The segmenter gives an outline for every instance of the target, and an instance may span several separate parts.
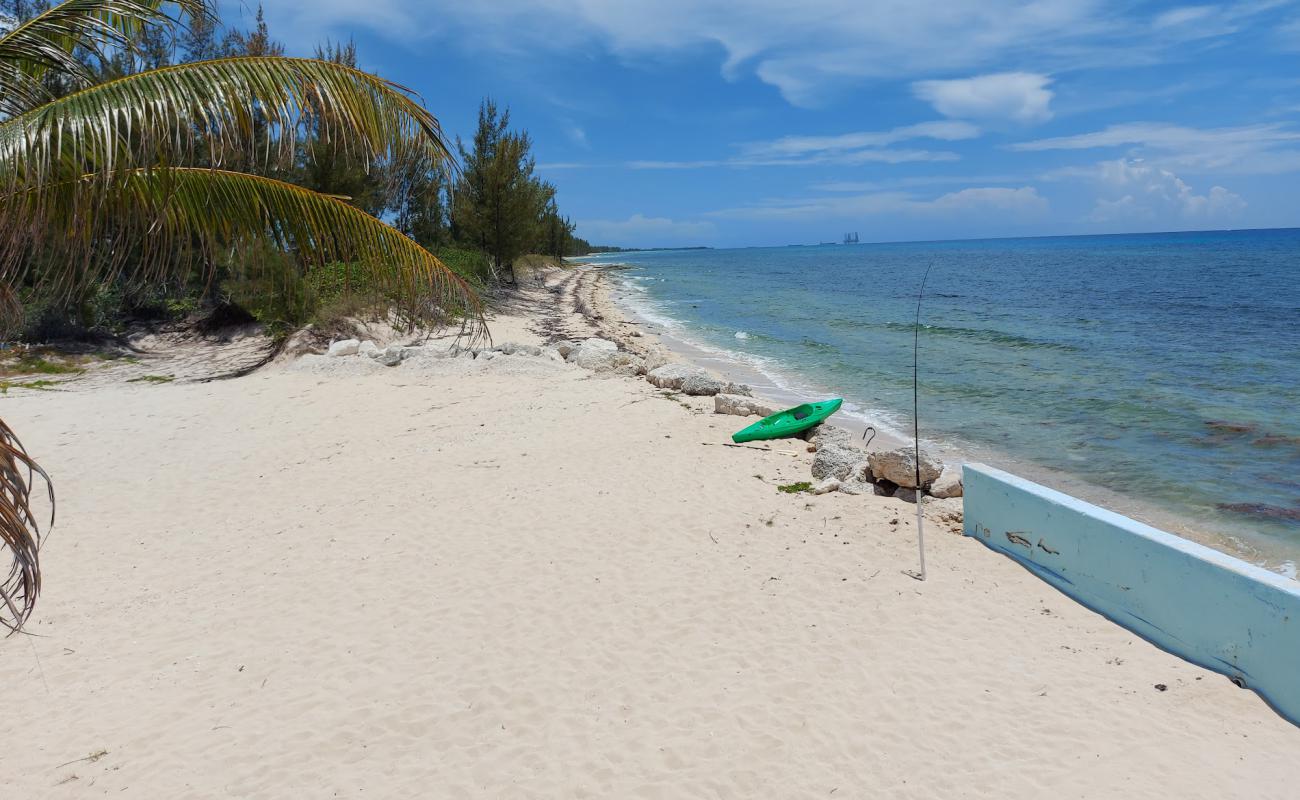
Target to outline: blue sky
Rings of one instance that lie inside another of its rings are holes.
[[[561,207],[592,242],[636,246],[746,246],[834,240],[850,230],[871,241],[1300,225],[1300,1],[1282,0],[1196,5],[1088,0],[858,0],[719,2],[712,0],[485,0],[475,3],[417,0],[266,0],[272,33],[300,55],[326,37],[356,38],[364,66],[417,91],[450,131],[469,137],[480,98],[488,94],[511,109],[513,121],[533,134],[540,172],[559,187]],[[227,3],[226,22],[248,21],[248,1]]]

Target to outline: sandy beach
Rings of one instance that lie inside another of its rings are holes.
[[[98,380],[57,392],[15,391],[2,398],[3,414],[57,482],[60,519],[42,554],[46,585],[29,633],[0,643],[0,675],[12,724],[0,755],[0,794],[9,797],[269,798],[294,797],[915,797],[1294,797],[1300,790],[1300,733],[1251,693],[1168,654],[1065,598],[1018,566],[936,520],[928,528],[929,581],[907,577],[916,560],[914,506],[888,497],[780,493],[777,486],[807,480],[812,456],[800,440],[777,442],[768,450],[722,447],[741,418],[713,414],[712,399],[666,395],[639,378],[598,376],[574,365],[527,356],[409,360],[398,367],[312,356],[278,362],[239,380],[161,383]],[[653,343],[609,307],[593,274],[563,271],[516,297],[490,321],[496,343],[605,334],[640,348]]]

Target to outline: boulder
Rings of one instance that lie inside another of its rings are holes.
[[[506,355],[515,355],[517,354],[535,356],[540,356],[542,352],[541,348],[537,345],[516,343],[517,342],[505,342],[491,349]]]
[[[885,479],[879,479],[874,483],[873,490],[876,496],[892,497],[899,487],[894,483]]]
[[[841,445],[828,445],[818,450],[814,458],[811,469],[813,477],[820,480],[830,477],[834,477],[842,481],[849,478],[855,466],[863,461],[864,454],[862,450]]]
[[[381,352],[380,348],[372,341],[367,340],[367,341],[362,342],[358,350],[358,355],[366,356],[374,358]]]
[[[869,456],[872,472],[878,478],[884,478],[897,485],[909,488],[926,488],[940,476],[943,466],[942,462],[932,458],[923,451],[921,455],[920,473],[921,487],[916,487],[916,475],[917,467],[914,450],[910,448],[900,448],[895,450],[874,452]]]
[[[737,395],[748,397],[752,397],[752,391],[749,385],[730,382],[728,382],[723,391],[728,394]]]
[[[681,391],[687,395],[696,396],[714,396],[723,391],[726,387],[725,383],[701,372],[697,374],[689,375],[682,380]]]
[[[800,434],[801,437],[817,448],[830,444],[837,444],[845,446],[857,446],[858,438],[853,432],[832,425],[820,424]]]
[[[478,353],[477,359],[485,361],[495,358],[499,353],[498,351],[490,350],[485,350]]]
[[[565,360],[564,356],[563,356],[556,347],[542,347],[542,357],[551,361],[563,363]]]
[[[587,339],[581,343],[582,347],[602,349],[610,351],[617,351],[618,347],[616,343],[599,337],[593,337]]]
[[[833,477],[828,477],[820,482],[811,490],[813,494],[820,495],[839,490],[841,487],[841,481]]]
[[[647,379],[650,383],[660,388],[666,389],[681,390],[684,379],[690,376],[697,375],[707,377],[707,373],[698,367],[677,363],[660,366],[648,372]]]
[[[670,359],[667,353],[660,348],[654,347],[647,351],[644,356],[646,364],[647,372],[657,369],[670,363]]]
[[[849,469],[847,476],[842,479],[840,489],[842,493],[854,495],[870,493],[874,490],[873,476],[865,453],[861,453],[861,460]]]
[[[776,412],[773,408],[751,397],[725,393],[720,393],[714,396],[714,403],[715,413],[742,416],[756,415],[761,416],[769,416]]]
[[[910,503],[917,503],[917,492],[915,489],[904,487],[900,487],[894,491],[893,498]]]
[[[403,359],[403,348],[399,345],[391,345],[375,356],[376,361],[385,366],[395,366],[401,363]]]
[[[326,353],[327,356],[336,357],[355,355],[359,352],[361,345],[360,339],[347,339],[331,343]]]
[[[939,476],[929,488],[929,493],[937,498],[958,498],[963,496],[962,474],[959,466],[946,465]]]
[[[568,359],[571,353],[577,350],[580,345],[568,340],[561,340],[551,345],[559,354],[564,359]]]

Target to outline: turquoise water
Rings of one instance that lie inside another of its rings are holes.
[[[1300,229],[1102,236],[616,254],[599,259],[635,267],[620,274],[637,309],[684,338],[749,362],[791,388],[843,396],[868,417],[910,430],[913,320],[921,274],[933,264],[923,305],[920,350],[922,436],[999,453],[1159,506],[1211,529],[1267,539],[1300,553]]]

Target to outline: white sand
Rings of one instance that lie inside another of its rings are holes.
[[[916,564],[912,507],[888,498],[780,494],[774,486],[807,478],[810,455],[785,442],[773,453],[716,446],[740,421],[701,412],[710,403],[664,399],[641,380],[597,379],[574,367],[514,357],[485,363],[423,360],[338,377],[318,361],[211,384],[120,385],[79,392],[10,394],[0,411],[57,480],[61,519],[43,554],[47,585],[28,637],[0,641],[6,734],[0,753],[0,797],[543,797],[1006,797],[1296,797],[1300,790],[1300,732],[1227,680],[1166,654],[1070,601],[979,543],[931,527],[928,583],[901,574]],[[497,322],[497,340],[526,339],[517,318]]]

